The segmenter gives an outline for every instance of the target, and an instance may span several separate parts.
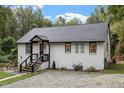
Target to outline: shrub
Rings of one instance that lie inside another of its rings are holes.
[[[1,56],[0,54],[0,63],[8,63],[9,62],[8,57],[9,56]]]
[[[6,55],[5,52],[3,52],[0,48],[0,55],[2,56]]]
[[[92,66],[91,65],[88,69],[87,67],[87,71],[90,72],[95,72],[96,70],[96,68]]]
[[[104,58],[104,68],[108,68],[108,63],[106,58]]]
[[[16,43],[15,39],[9,36],[8,37],[2,40],[1,41],[1,50],[5,52],[7,54],[11,53],[11,49],[15,48],[15,43]]]
[[[113,60],[112,58],[112,63],[115,64],[116,64],[116,62],[115,57]]]
[[[7,67],[7,64],[9,63],[0,63],[0,67]]]
[[[54,60],[53,62],[52,67],[52,69],[56,69],[56,65]]]
[[[75,71],[82,71],[83,70],[83,66],[81,64],[81,63],[78,64],[77,65],[73,64],[73,66],[72,66]]]
[[[65,67],[61,67],[61,70],[67,70],[67,68]]]

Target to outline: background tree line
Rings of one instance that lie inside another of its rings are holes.
[[[115,6],[111,5],[112,6],[98,6],[95,10],[87,20],[87,23],[96,23],[108,21],[110,25],[110,29],[111,41],[111,53],[112,59],[115,63],[115,60],[118,61],[124,60],[124,6],[119,5]]]
[[[43,13],[41,8],[37,6],[31,7],[33,6],[19,6],[15,8],[12,7],[14,6],[8,6],[0,5],[0,62],[8,62],[12,60],[15,60],[17,52],[16,40],[20,38],[24,35],[29,31],[34,28],[43,27],[59,26],[62,25],[70,25],[79,24],[81,21],[79,19],[75,18],[67,22],[66,23],[66,19],[62,17],[57,18],[54,23],[48,18],[44,17]]]
[[[34,28],[41,27],[47,27],[65,25],[71,25],[80,24],[82,23],[80,19],[76,18],[74,18],[69,21],[68,21],[63,17],[58,17],[54,22],[44,16],[41,8],[36,6],[35,9],[31,6],[25,7],[26,6],[21,6],[14,8],[12,7],[14,6],[2,6],[1,4],[0,9],[0,60],[3,60],[0,62],[6,62],[15,58],[16,56],[17,51],[16,44],[16,40],[23,36],[23,35],[29,31]],[[104,22],[108,21],[110,24],[111,42],[111,54],[113,59],[117,59],[122,60],[124,53],[124,13],[124,6],[98,6],[90,16],[87,20],[87,23],[95,23]]]

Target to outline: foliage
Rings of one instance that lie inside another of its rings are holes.
[[[109,14],[111,17],[111,22],[112,24],[117,22],[123,19],[124,17],[124,6],[118,5],[111,5],[107,7],[108,16]]]
[[[61,67],[61,70],[67,70],[67,68],[65,67]]]
[[[95,13],[92,13],[90,17],[87,19],[87,23],[97,23],[107,21],[109,20],[109,16],[107,14],[105,10],[105,7],[103,6],[97,6],[94,12]]]
[[[124,23],[124,20],[120,20],[122,21],[117,22],[114,24],[113,24],[111,28],[113,32],[115,32],[118,36],[118,42],[116,46],[115,53],[116,51],[115,55],[120,55],[121,53],[121,51],[124,47],[124,25],[123,27]]]
[[[113,32],[111,32],[110,36],[111,34],[111,56],[114,56],[117,43],[119,42],[118,37],[119,36],[115,33]]]
[[[0,39],[2,39],[6,37],[7,36],[11,36],[16,37],[16,32],[15,34],[16,30],[16,27],[17,29],[16,24],[16,20],[12,10],[9,6],[2,6],[4,5],[0,6]]]
[[[82,71],[83,70],[83,66],[81,64],[81,63],[78,64],[77,65],[73,64],[73,66],[72,66],[75,71]]]
[[[7,54],[9,54],[11,51],[11,49],[15,48],[15,39],[9,36],[10,37],[6,37],[6,38],[2,40],[0,46],[1,44],[1,50],[5,52]]]
[[[75,25],[83,23],[79,20],[80,19],[74,18],[67,22],[68,25]]]
[[[48,18],[44,18],[43,21],[43,26],[44,26],[48,27],[46,26],[50,27],[53,26],[52,20],[51,22]]]
[[[66,19],[65,18],[60,16],[61,17],[58,17],[55,21],[55,25],[58,26],[62,25],[66,25]]]
[[[55,61],[53,61],[52,68],[52,69],[56,69],[56,65]]]
[[[95,72],[96,70],[96,68],[92,66],[91,65],[88,69],[87,67],[87,71],[90,72]]]
[[[7,67],[8,63],[1,63],[0,61],[0,68],[5,67]]]
[[[5,63],[9,62],[8,56],[1,56],[0,54],[0,63]]]
[[[111,34],[110,32],[111,38],[111,52],[112,58],[114,58],[118,55],[119,55],[123,54],[121,53],[124,45],[124,6],[118,5],[115,6],[111,5],[106,7],[104,6],[98,6],[95,10],[87,20],[87,23],[92,23],[105,22],[105,21],[109,22],[110,26],[110,28]]]

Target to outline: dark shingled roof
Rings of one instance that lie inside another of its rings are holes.
[[[93,41],[105,41],[106,33],[106,32],[108,29],[108,23],[106,22],[104,23],[88,24],[77,25],[67,26],[50,27],[44,28],[35,28],[30,31],[17,41],[17,43],[30,43],[30,40],[36,35],[46,36],[48,38],[49,42],[71,42],[86,41],[86,42]]]

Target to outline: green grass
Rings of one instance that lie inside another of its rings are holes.
[[[16,75],[14,74],[2,71],[0,71],[0,79],[1,79],[11,76]]]
[[[28,73],[24,75],[13,78],[2,81],[0,81],[0,86],[6,85],[14,82],[28,78],[29,78],[42,72],[44,71],[39,71],[41,72]]]
[[[124,74],[124,63],[119,63],[115,64],[111,64],[109,68],[104,70],[104,73],[107,74]]]

